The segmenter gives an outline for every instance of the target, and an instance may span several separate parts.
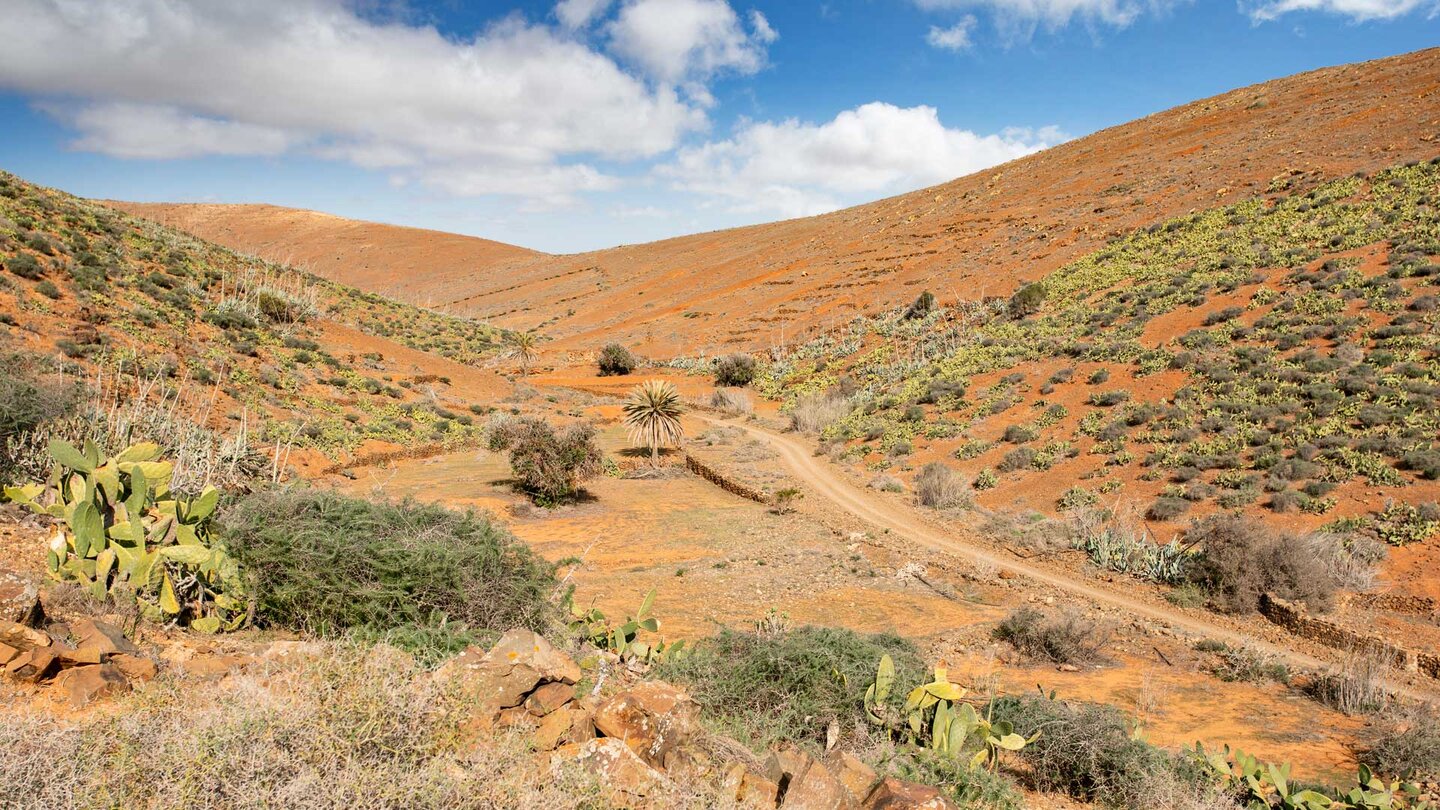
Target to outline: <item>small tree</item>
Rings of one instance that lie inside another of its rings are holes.
[[[678,392],[672,383],[659,380],[649,380],[633,390],[629,401],[623,406],[625,422],[629,429],[632,442],[650,447],[652,464],[658,464],[658,449],[663,444],[679,444],[683,437],[683,430],[679,418],[684,410]]]
[[[725,386],[743,387],[752,382],[755,376],[755,362],[752,356],[741,354],[733,354],[717,359],[715,369],[716,385]]]
[[[638,364],[637,358],[625,347],[617,343],[609,343],[601,350],[598,360],[598,368],[600,376],[623,376],[631,374]]]
[[[573,424],[558,433],[543,419],[506,420],[492,428],[489,435],[489,447],[493,451],[509,450],[512,471],[521,488],[532,496],[537,504],[549,506],[573,497],[582,482],[597,475],[601,470],[603,455],[594,442],[595,430],[588,424]]]
[[[520,362],[522,376],[528,375],[531,365],[539,357],[538,338],[533,332],[512,332],[507,334],[506,341],[510,348],[509,353]]]

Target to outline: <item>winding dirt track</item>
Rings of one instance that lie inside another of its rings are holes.
[[[1304,669],[1326,669],[1331,663],[1216,623],[1090,584],[1058,571],[1000,555],[961,535],[935,527],[907,509],[851,484],[825,462],[813,456],[812,449],[796,439],[741,422],[695,413],[696,417],[711,423],[741,429],[772,447],[795,476],[813,491],[861,520],[928,548],[959,555],[977,563],[992,565],[1098,603],[1118,607],[1133,615],[1233,644],[1248,645],[1285,659],[1289,664]],[[1440,689],[1392,684],[1391,690],[1414,700],[1440,701]]]

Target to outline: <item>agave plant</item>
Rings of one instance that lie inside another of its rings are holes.
[[[684,411],[678,392],[672,383],[659,380],[648,380],[632,391],[630,398],[624,406],[625,422],[629,429],[632,442],[650,447],[652,464],[658,464],[658,453],[660,445],[679,444],[683,438],[683,430],[679,417]]]

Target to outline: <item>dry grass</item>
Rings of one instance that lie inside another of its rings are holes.
[[[941,462],[932,462],[925,465],[916,477],[915,486],[917,498],[922,505],[938,509],[944,509],[972,505],[973,499],[970,488],[965,480]]]
[[[826,394],[809,394],[797,399],[790,411],[791,430],[802,433],[821,433],[830,425],[849,414],[853,407],[849,398]]]
[[[713,393],[709,401],[709,406],[730,415],[750,415],[753,411],[753,405],[749,396],[744,390],[736,388],[717,388]]]
[[[1320,703],[1348,715],[1367,715],[1381,713],[1391,704],[1391,693],[1388,665],[1376,655],[1357,651],[1348,653],[1342,666],[1334,671],[1314,674],[1304,690],[1307,694]]]
[[[192,682],[164,676],[115,704],[116,712],[94,713],[71,725],[40,714],[15,711],[0,726],[0,808],[233,808],[237,807],[334,808],[587,808],[608,806],[603,787],[573,765],[552,770],[521,735],[474,736],[466,733],[468,699],[456,684],[437,681],[393,648],[324,644],[320,654],[267,672],[264,667],[199,689]],[[659,798],[661,806],[713,806],[693,785]]]

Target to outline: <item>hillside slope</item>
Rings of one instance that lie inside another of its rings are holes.
[[[1415,159],[1429,159],[1440,150],[1440,48],[1365,63],[1324,69],[1234,91],[1118,126],[1020,160],[931,188],[822,216],[565,256],[534,255],[504,258],[489,267],[417,258],[412,263],[346,269],[337,278],[517,329],[542,327],[560,349],[590,349],[615,338],[655,357],[736,349],[762,349],[839,327],[859,313],[873,313],[909,300],[928,287],[944,301],[1009,295],[1014,289],[1102,246],[1117,234],[1181,214]],[[315,255],[312,238],[331,248],[324,230],[297,229],[264,239],[251,233],[284,229],[248,216],[231,222],[172,214],[170,221],[205,237],[279,260]],[[336,264],[350,264],[352,257],[337,252]]]
[[[480,273],[498,263],[543,255],[525,248],[458,234],[345,219],[320,212],[260,204],[177,204],[104,201],[106,205],[182,230],[241,252],[253,254],[365,290],[425,306],[442,301],[444,293],[433,286],[429,276],[433,273]]]

